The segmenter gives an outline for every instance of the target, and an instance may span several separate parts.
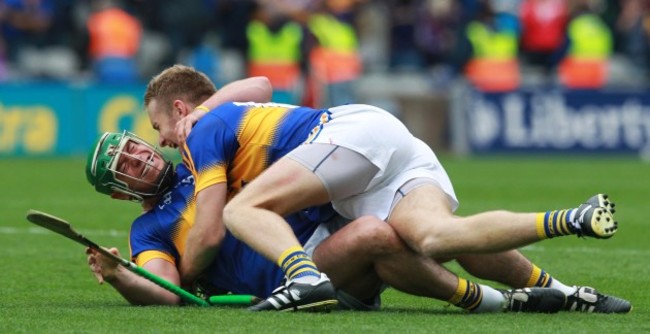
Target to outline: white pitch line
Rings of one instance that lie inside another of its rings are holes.
[[[34,235],[47,234],[52,234],[52,232],[43,228],[34,227],[24,228],[4,227],[0,227],[0,234],[30,234]],[[102,237],[106,236],[111,237],[118,237],[123,238],[128,236],[127,232],[115,230],[81,230],[79,231],[82,235],[89,236],[97,236]]]

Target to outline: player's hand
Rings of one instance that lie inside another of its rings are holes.
[[[98,252],[90,248],[86,248],[87,260],[90,269],[94,276],[101,285],[105,281],[109,281],[113,279],[116,275],[118,268],[118,263],[110,259],[105,257]],[[120,256],[119,252],[117,248],[111,248],[107,250],[119,257]]]
[[[179,147],[184,143],[186,139],[189,135],[193,127],[207,112],[204,110],[199,109],[195,109],[177,122],[176,127],[176,133],[178,142],[177,143]]]

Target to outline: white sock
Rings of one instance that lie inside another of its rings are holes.
[[[296,278],[290,281],[303,284],[309,284],[317,282],[320,278],[320,276],[310,275],[300,277]]]
[[[549,288],[553,288],[561,291],[567,296],[574,294],[577,290],[577,286],[567,286],[558,280],[554,278],[553,279],[549,287]]]
[[[483,297],[481,302],[477,308],[473,310],[473,313],[491,312],[492,313],[499,312],[503,312],[504,303],[506,302],[505,298],[502,293],[495,289],[489,286],[478,284],[482,290]]]

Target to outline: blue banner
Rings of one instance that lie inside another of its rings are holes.
[[[129,130],[153,143],[157,143],[157,134],[152,128],[146,114],[143,110],[143,95],[146,87],[142,85],[126,86],[110,86],[55,84],[29,84],[0,85],[0,157],[15,156],[85,155],[100,133],[107,131],[116,131]]]
[[[464,107],[466,136],[470,151],[479,153],[492,152],[605,152],[619,153],[648,152],[650,148],[650,95],[646,92],[616,91],[534,91],[530,90],[499,94],[489,94],[472,91]]]

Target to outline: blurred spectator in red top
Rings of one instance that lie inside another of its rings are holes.
[[[545,74],[550,74],[553,64],[553,54],[559,51],[563,44],[566,33],[566,27],[568,19],[568,8],[565,0],[524,0],[522,4],[520,13],[522,30],[521,41],[521,48],[522,54],[529,64],[543,67]]]

